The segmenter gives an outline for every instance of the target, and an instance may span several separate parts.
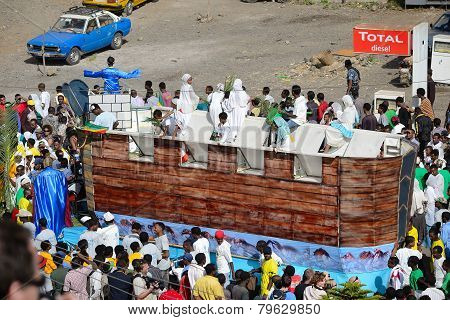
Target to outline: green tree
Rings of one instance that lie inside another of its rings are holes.
[[[9,169],[13,160],[14,153],[16,152],[17,142],[17,135],[18,129],[17,114],[13,109],[14,105],[8,103],[4,111],[0,111],[0,184],[0,202],[5,209],[9,211],[12,210],[13,204],[13,192],[10,186],[9,179]],[[0,212],[1,215],[4,212]]]
[[[323,300],[379,300],[381,297],[377,295],[372,295],[373,291],[362,289],[365,285],[357,282],[347,282],[343,284],[331,289],[327,290],[327,296],[324,297]]]

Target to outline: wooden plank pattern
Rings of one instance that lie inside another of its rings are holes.
[[[290,154],[269,152],[270,151],[264,151],[264,168],[265,170],[264,174],[266,177],[282,179],[293,179],[294,163],[294,155]]]
[[[219,172],[230,173],[235,173],[237,169],[237,149],[225,146],[208,145],[208,170]]]
[[[208,170],[180,167],[180,153],[181,141],[154,139],[154,163],[128,160],[128,137],[110,135],[103,141],[92,142],[91,158],[92,168],[86,175],[93,184],[87,188],[94,193],[96,209],[180,223],[219,228],[332,246],[370,246],[393,242],[397,235],[397,202],[398,184],[401,158],[373,159],[322,158],[322,184],[308,183],[293,180],[294,156],[289,154],[264,151],[264,176],[237,174],[237,149],[233,147],[208,145]]]
[[[398,209],[398,199],[399,177],[401,162],[401,157],[380,160],[376,159],[351,159],[345,158],[340,160],[339,169],[340,196],[339,201],[339,246],[371,246],[394,242],[397,237]]]

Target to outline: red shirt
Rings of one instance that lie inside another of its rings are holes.
[[[6,109],[6,105],[2,104],[0,104],[0,111],[5,111]]]
[[[320,122],[320,119],[321,121],[325,112],[328,107],[328,103],[326,101],[322,101],[319,106],[318,111],[318,122]]]
[[[13,108],[19,115],[20,116],[21,116],[23,112],[24,112],[27,107],[27,103],[25,102],[23,102],[17,105]]]
[[[164,292],[160,295],[159,300],[184,300],[181,294],[176,291],[172,289],[167,290],[169,291]]]
[[[291,286],[289,287],[289,291],[293,293],[295,293],[295,289],[298,284],[300,284],[301,280],[301,276],[299,275],[295,275],[291,277]]]

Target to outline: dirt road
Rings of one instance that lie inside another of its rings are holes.
[[[54,76],[45,78],[39,70],[35,61],[26,54],[26,41],[40,33],[54,23],[64,9],[79,4],[80,0],[18,0],[8,2],[8,7],[0,6],[0,16],[5,17],[0,24],[0,67],[2,71],[0,82],[0,92],[7,94],[9,99],[16,92],[26,94],[35,89],[38,82],[45,82],[51,90],[57,85],[75,78],[82,78],[83,69],[103,69],[107,56],[115,56],[117,66],[125,71],[141,67],[144,76],[140,79],[123,82],[124,86],[142,90],[144,81],[148,79],[153,81],[156,88],[158,82],[165,81],[170,91],[179,88],[179,79],[183,73],[193,74],[195,91],[203,94],[204,87],[209,84],[214,85],[225,80],[226,75],[234,74],[242,79],[250,94],[256,96],[264,85],[271,86],[274,97],[278,97],[282,89],[298,82],[305,90],[323,91],[329,100],[335,100],[344,94],[344,80],[342,70],[334,75],[315,72],[297,74],[295,70],[305,59],[324,50],[352,49],[351,31],[353,26],[359,23],[414,24],[424,21],[432,22],[444,11],[439,9],[403,10],[373,10],[345,7],[326,9],[318,5],[279,4],[270,2],[259,2],[255,4],[246,4],[236,0],[161,0],[156,3],[149,3],[134,11],[132,17],[133,31],[127,38],[127,42],[119,51],[105,50],[87,57],[77,66],[68,66],[58,63],[51,63],[49,69]],[[369,66],[360,68],[364,81],[362,85],[362,95],[370,102],[376,89],[404,90],[411,96],[411,88],[399,89],[388,83],[397,77],[389,62],[394,58],[379,56]],[[437,98],[436,107],[441,117],[450,99],[450,92],[440,88]],[[197,21],[200,15],[204,17],[209,14],[211,21]],[[86,83],[92,85],[100,82],[87,78]]]

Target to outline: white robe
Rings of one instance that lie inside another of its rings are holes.
[[[176,115],[177,125],[181,128],[180,136],[183,136],[187,138],[187,128],[188,128],[192,113],[196,108],[199,102],[199,97],[195,93],[193,88],[187,81],[192,77],[188,74],[184,74],[182,78],[182,85],[180,91],[180,97],[177,104],[177,111]]]
[[[410,217],[414,216],[415,213],[419,214],[423,214],[424,212],[424,208],[423,204],[426,200],[424,193],[419,187],[419,183],[416,178],[415,180],[414,178],[414,184],[413,199],[412,203]]]
[[[251,98],[247,94],[243,89],[242,85],[242,81],[240,79],[236,79],[233,85],[233,89],[230,93],[229,101],[231,112],[231,119],[230,123],[232,130],[232,136],[234,140],[239,132],[244,120],[247,115],[248,111],[248,104]]]
[[[219,91],[217,92],[212,93],[211,102],[209,107],[209,111],[211,119],[213,123],[215,129],[219,123],[219,114],[223,111],[222,106],[222,102],[224,98],[224,92]]]
[[[347,130],[352,130],[355,124],[359,122],[359,118],[357,110],[353,103],[352,98],[347,95],[342,98],[344,105],[344,112],[337,111],[337,121],[343,125]],[[345,138],[340,131],[332,127],[328,127],[326,131],[326,142],[329,146],[339,148],[348,143],[348,139]]]
[[[110,246],[114,249],[118,244],[119,246],[119,230],[117,225],[113,224],[106,227],[98,231],[101,237],[101,243],[106,246]]]

